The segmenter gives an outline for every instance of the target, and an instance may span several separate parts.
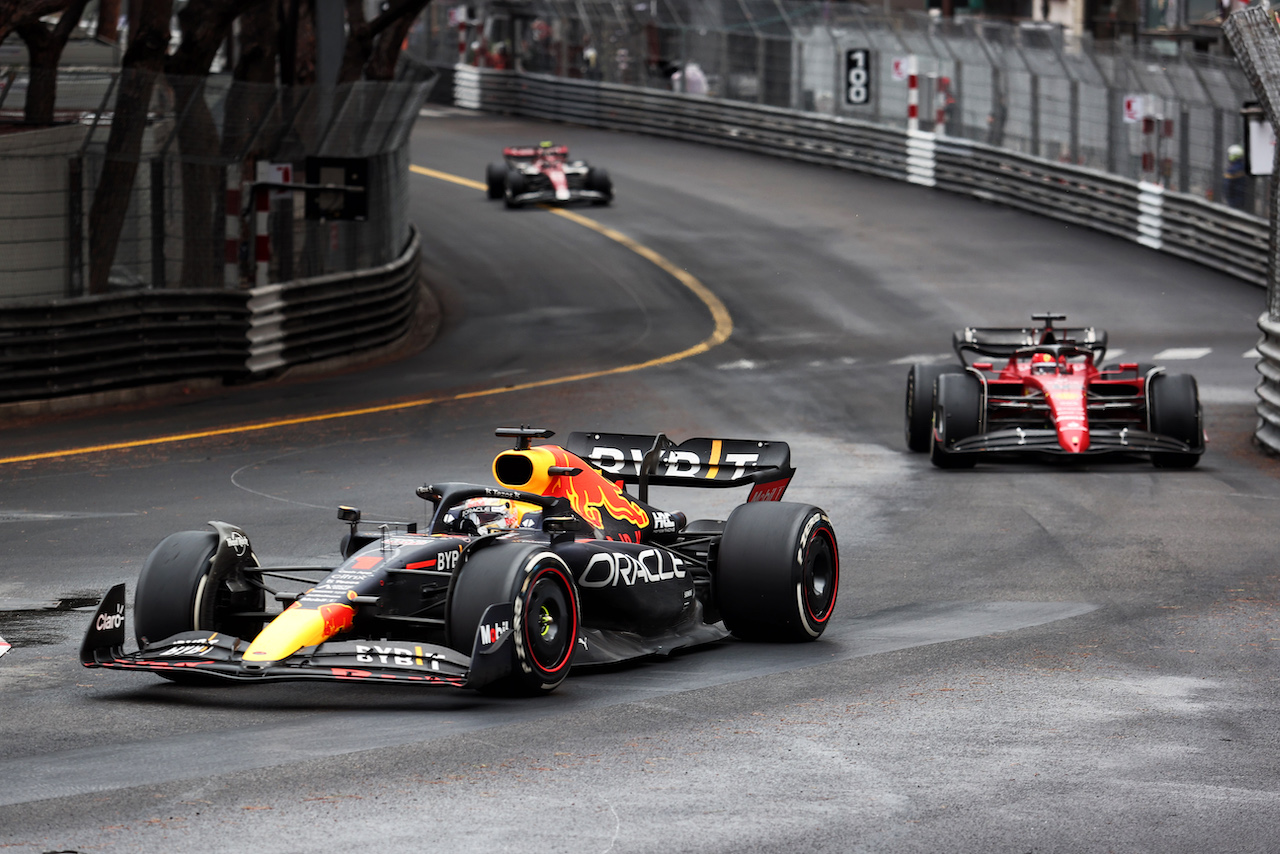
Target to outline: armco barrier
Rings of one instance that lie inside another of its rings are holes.
[[[31,304],[7,304],[0,314],[0,402],[31,400],[200,377],[221,376],[243,372],[248,313],[243,293],[174,290],[98,296]]]
[[[1022,209],[1102,231],[1209,266],[1262,286],[1266,286],[1267,221],[1190,196],[1083,167],[1050,161],[960,138],[902,130],[847,118],[692,95],[526,73],[459,66],[455,70],[455,94],[478,109],[610,129],[639,132],[745,150],[931,186]]]
[[[383,267],[261,287],[249,291],[248,353],[243,366],[254,375],[288,366],[381,346],[402,337],[408,330],[415,312],[421,239],[415,227],[402,257]]]
[[[25,304],[7,303],[0,315],[0,403],[27,401],[196,378],[238,379],[260,375],[292,365],[375,348],[394,342],[408,332],[417,309],[420,239],[414,228],[408,247],[396,261],[383,267],[264,287],[251,291],[157,290]]]

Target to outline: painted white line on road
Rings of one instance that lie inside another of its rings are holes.
[[[941,354],[914,354],[902,357],[898,359],[893,360],[888,364],[899,365],[906,365],[920,363],[930,364],[951,359],[951,354],[947,353]]]
[[[1208,355],[1212,352],[1212,348],[1202,347],[1187,347],[1183,348],[1169,348],[1156,353],[1153,357],[1154,360],[1159,361],[1166,360],[1171,361],[1194,360],[1202,358]]]
[[[1245,388],[1221,386],[1200,386],[1199,391],[1199,400],[1203,403],[1234,405],[1255,405],[1259,399],[1257,393],[1251,388]]]

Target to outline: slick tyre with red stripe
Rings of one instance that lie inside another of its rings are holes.
[[[499,543],[475,551],[458,570],[448,607],[448,637],[451,648],[471,655],[481,619],[489,605],[510,602],[513,606],[510,675],[483,686],[484,692],[511,695],[537,695],[552,692],[568,674],[581,623],[580,601],[571,571],[560,558],[540,545]]]
[[[817,640],[826,628],[835,607],[839,583],[839,559],[835,533],[826,514],[817,507],[795,503],[757,502],[739,506],[729,515],[719,547],[714,579],[715,597],[726,627],[737,637],[749,640],[776,642],[797,642]]]

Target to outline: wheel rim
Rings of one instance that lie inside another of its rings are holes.
[[[824,531],[820,531],[815,533],[806,552],[802,575],[802,582],[805,604],[811,618],[816,622],[824,622],[831,612],[838,586],[838,569],[831,544]]]
[[[540,670],[550,673],[558,671],[568,663],[576,633],[576,613],[564,577],[553,568],[543,568],[532,584],[527,599],[526,643],[533,662]]]

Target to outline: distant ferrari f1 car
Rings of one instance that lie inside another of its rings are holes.
[[[607,170],[590,166],[583,160],[569,160],[569,148],[544,142],[537,146],[504,148],[504,162],[490,164],[486,171],[487,196],[491,199],[503,198],[507,207],[512,208],[531,203],[561,204],[582,201],[605,206],[613,200],[613,186]]]
[[[979,458],[1001,453],[1033,453],[1074,457],[1103,454],[1146,454],[1157,467],[1184,468],[1195,466],[1204,450],[1205,442],[1196,380],[1191,375],[1166,373],[1164,367],[1128,362],[1102,368],[1107,342],[1107,332],[1093,328],[1057,328],[1052,325],[1066,315],[1045,313],[1031,316],[1044,324],[1026,328],[965,328],[954,333],[953,344],[961,365],[912,365],[907,379],[905,425],[907,447],[914,451],[929,451],[933,464],[946,468],[972,467]]]
[[[416,493],[429,504],[425,532],[414,524],[362,523],[359,509],[342,507],[337,515],[351,527],[341,544],[342,562],[330,568],[260,566],[246,532],[225,522],[211,522],[212,532],[179,532],[164,539],[146,560],[135,590],[133,621],[139,651],[125,652],[125,584],[115,585],[102,601],[84,638],[80,654],[84,666],[149,671],[175,681],[355,680],[464,687],[518,695],[550,692],[573,667],[615,663],[720,640],[730,633],[754,641],[810,641],[821,636],[833,612],[840,578],[836,537],[827,515],[815,506],[779,502],[794,472],[785,442],[696,438],[677,445],[663,436],[573,433],[565,446],[531,444],[551,431],[512,427],[496,434],[516,439],[515,448],[497,454],[491,470],[500,487],[461,483],[423,485]],[[687,521],[683,513],[658,510],[646,500],[651,485],[724,487],[751,485],[750,496],[723,521]],[[622,483],[637,484],[637,498],[624,491]]]

